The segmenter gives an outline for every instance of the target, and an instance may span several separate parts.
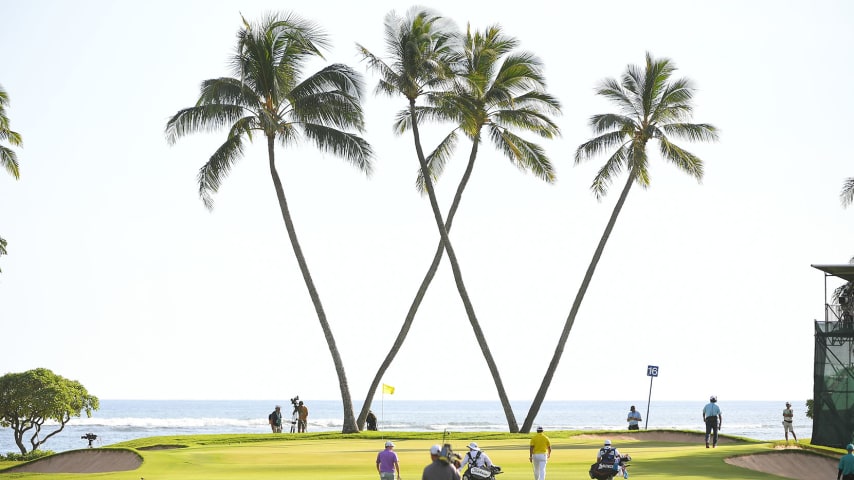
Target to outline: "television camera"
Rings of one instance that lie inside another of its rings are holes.
[[[293,408],[292,414],[291,423],[290,433],[295,433],[297,429],[297,425],[299,416],[299,397],[298,395],[290,399],[290,403],[292,404]]]
[[[88,447],[91,448],[93,447],[93,441],[97,440],[97,435],[93,433],[86,433],[85,435],[81,436],[81,440],[82,439],[88,440]]]

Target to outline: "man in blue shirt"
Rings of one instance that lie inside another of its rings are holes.
[[[854,452],[854,445],[848,444],[846,447],[848,453],[841,457],[838,468],[837,480],[854,480]]]
[[[636,411],[635,406],[631,406],[627,418],[627,422],[629,423],[628,428],[630,430],[639,430],[639,421],[642,420],[640,413]]]
[[[712,448],[716,447],[718,439],[718,431],[721,427],[722,423],[722,416],[721,411],[717,404],[716,405],[717,400],[716,396],[712,395],[708,404],[703,407],[703,418],[706,427],[705,434],[705,440],[706,448],[709,448],[709,444],[710,434],[712,434]]]

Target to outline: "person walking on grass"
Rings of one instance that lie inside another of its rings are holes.
[[[849,443],[846,447],[848,453],[841,457],[838,468],[837,480],[854,480],[854,452],[854,445]]]
[[[395,480],[395,474],[397,480],[400,480],[400,468],[397,454],[393,450],[395,446],[392,441],[385,441],[385,449],[379,452],[376,459],[377,470],[380,476],[380,480]]]
[[[783,424],[785,437],[787,446],[789,443],[789,433],[790,431],[796,444],[798,441],[796,435],[793,429],[793,411],[789,402],[786,402],[786,407],[783,411]]]
[[[433,445],[430,449],[431,463],[424,468],[422,475],[422,480],[461,480],[460,473],[454,465],[448,458],[444,460],[440,459],[441,449],[440,445]]]
[[[551,446],[549,438],[543,432],[543,426],[538,426],[536,435],[531,438],[529,450],[529,460],[532,464],[534,473],[534,480],[545,480],[546,476],[546,465],[550,457],[551,451]]]
[[[703,407],[703,418],[705,425],[705,442],[706,448],[709,448],[710,433],[712,435],[712,448],[715,448],[718,440],[718,432],[722,425],[722,416],[721,411],[718,405],[716,396],[712,395],[708,404]]]

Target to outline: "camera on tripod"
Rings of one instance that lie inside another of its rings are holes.
[[[291,397],[290,401],[295,410],[296,409],[298,408],[299,396],[296,396],[292,398]]]
[[[93,445],[93,441],[97,439],[97,435],[93,433],[86,433],[85,435],[81,436],[81,440],[82,439],[88,440],[88,445],[91,449]]]

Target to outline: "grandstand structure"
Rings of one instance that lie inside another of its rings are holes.
[[[840,265],[811,265],[824,273],[825,319],[815,321],[815,342],[814,363],[813,412],[812,444],[843,448],[854,440],[854,263]],[[835,284],[841,283],[833,277],[845,281],[839,286],[828,290],[828,279]]]

